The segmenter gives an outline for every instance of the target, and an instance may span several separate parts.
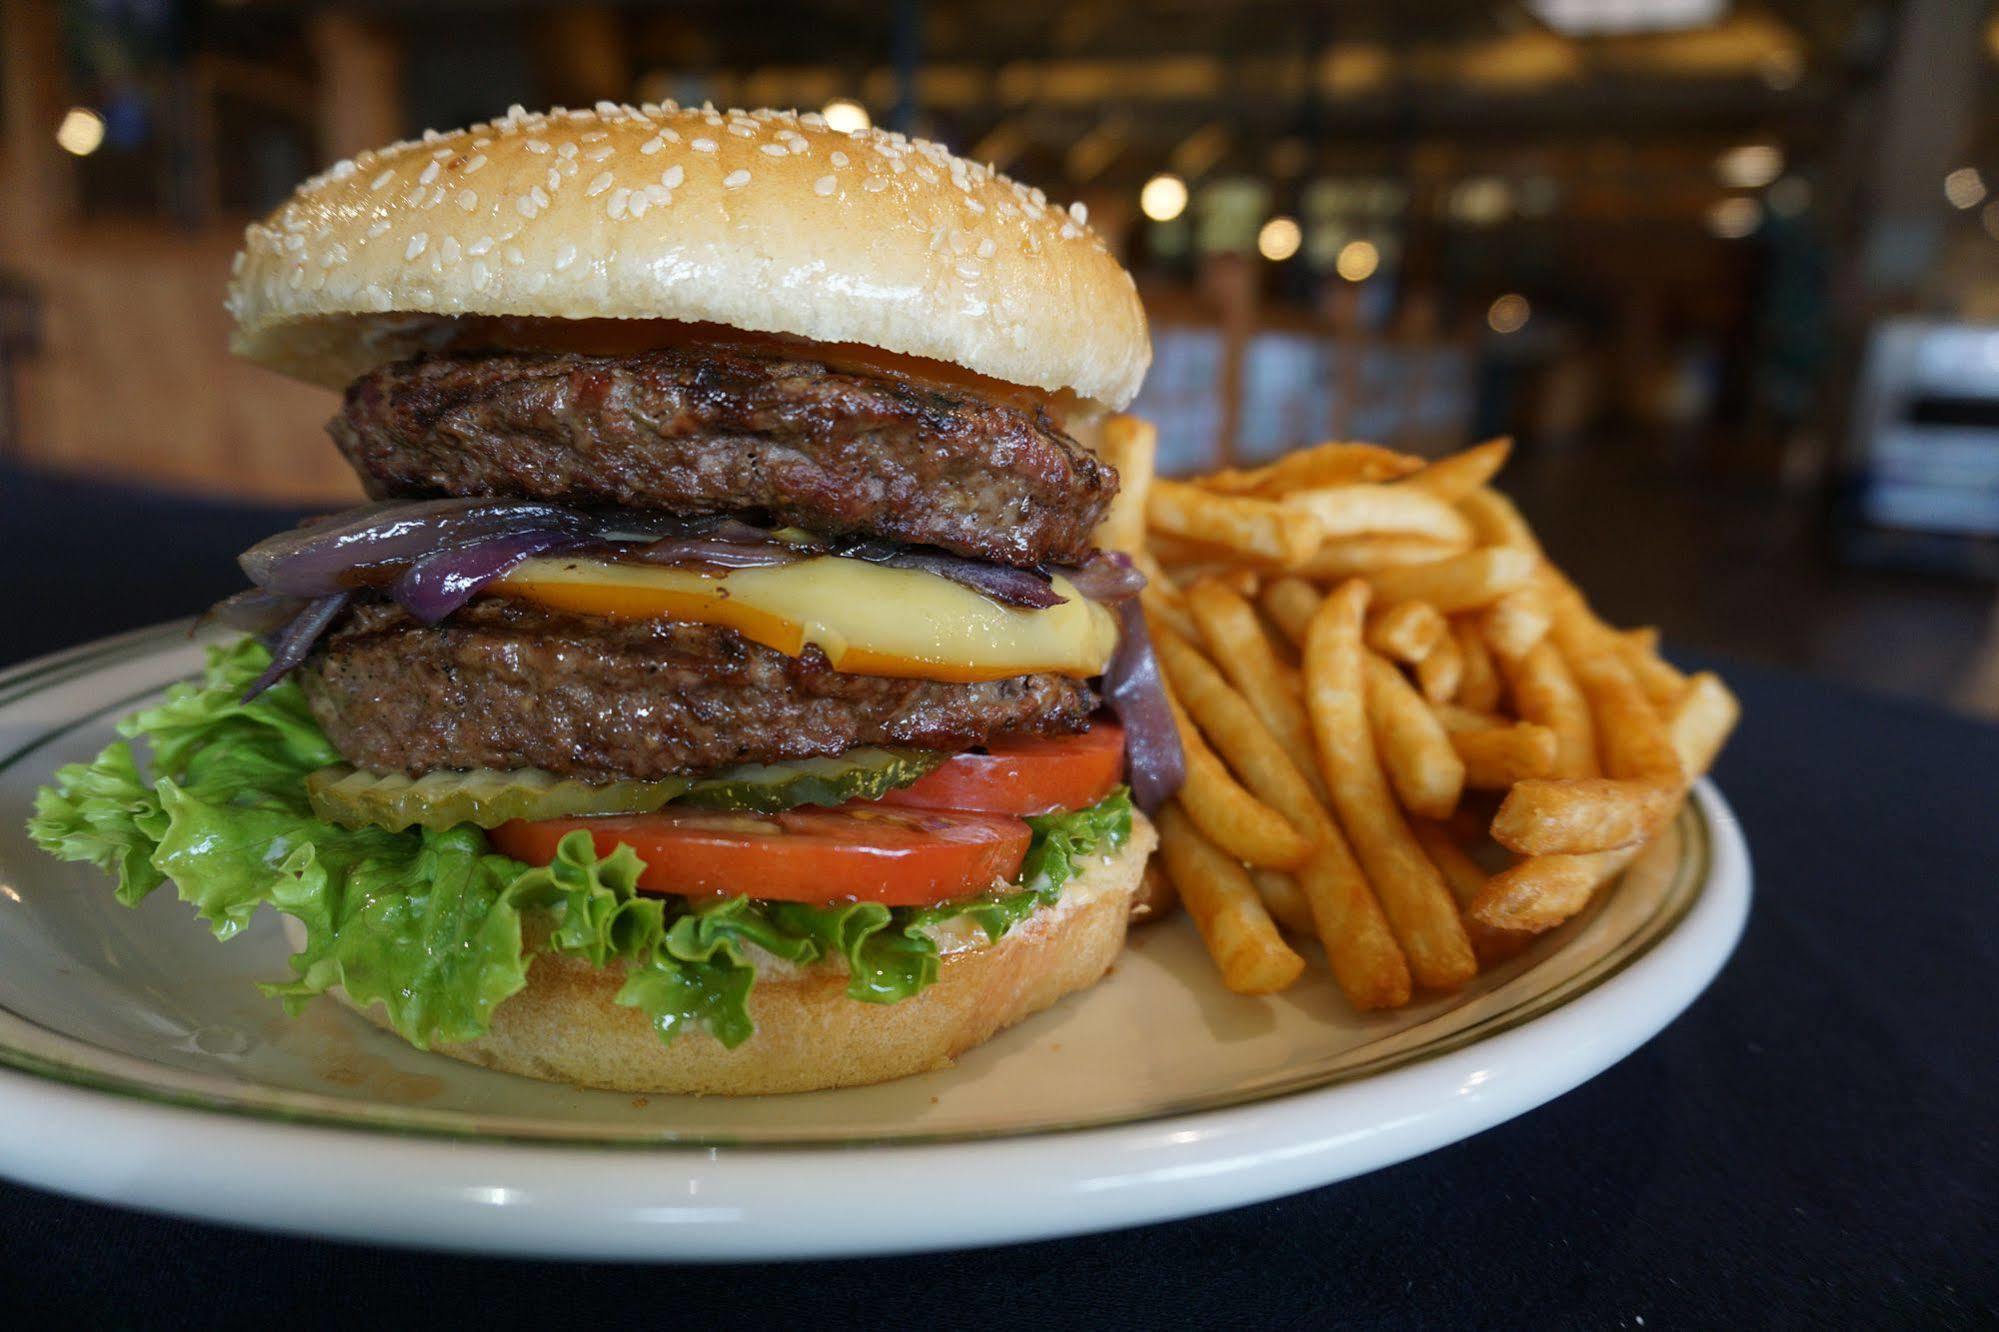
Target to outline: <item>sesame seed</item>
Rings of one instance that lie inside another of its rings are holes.
[[[385,169],[374,178],[370,185],[370,190],[378,192],[387,186],[394,177],[394,169]]]
[[[863,189],[869,193],[877,193],[887,188],[889,182],[885,177],[872,175],[863,182]]]
[[[830,156],[831,164],[837,168],[845,168],[849,163],[849,156],[844,152],[836,150]]]
[[[824,116],[818,112],[807,112],[800,115],[799,122],[808,127],[816,129],[824,128],[826,124]]]
[[[728,131],[732,136],[748,138],[756,137],[759,131],[756,125],[737,122],[728,125]]]
[[[611,145],[602,145],[592,149],[589,153],[584,155],[587,160],[594,162],[601,162],[606,160],[614,154],[615,150]]]
[[[530,219],[535,218],[537,211],[537,206],[531,194],[520,196],[516,201],[516,209],[524,217]]]
[[[391,225],[387,219],[378,219],[369,226],[367,234],[370,238],[378,237],[387,232]]]
[[[964,205],[975,214],[983,215],[986,210],[984,205],[975,198],[968,195],[963,200]]]
[[[663,147],[663,140],[660,136],[656,135],[640,144],[640,152],[645,155],[651,155],[660,151]]]
[[[682,141],[679,133],[675,130],[671,128],[665,128],[661,130],[661,136],[666,142],[678,144]]]
[[[990,259],[995,253],[997,248],[996,243],[991,237],[982,240],[977,249],[976,253],[980,259]]]
[[[545,208],[549,202],[549,196],[538,184],[530,191],[530,195],[537,209]]]
[[[580,136],[580,142],[587,144],[598,143],[609,138],[608,132],[600,130],[588,132]],[[608,103],[599,103],[600,114],[606,106],[612,106]],[[614,112],[616,107],[611,107]]]
[[[463,168],[464,174],[469,175],[475,173],[486,165],[488,160],[485,154],[479,152],[469,160]]]
[[[432,155],[434,161],[441,162],[446,160],[453,156],[456,151],[453,147],[445,147],[436,150]]]
[[[622,219],[626,214],[632,192],[628,189],[620,188],[613,193],[607,205],[607,214],[613,220]]]
[[[645,195],[650,205],[664,206],[670,204],[672,200],[671,192],[663,184],[653,183],[645,187]]]
[[[627,208],[627,215],[632,218],[641,218],[649,207],[650,201],[646,193],[642,191],[635,191],[630,198]]]
[[[404,203],[407,208],[414,208],[420,204],[425,195],[425,189],[421,186],[415,186],[404,197]]]
[[[733,190],[742,188],[750,182],[751,176],[749,170],[739,169],[724,177],[722,183],[724,188]]]
[[[565,159],[575,157],[579,151],[578,145],[574,142],[565,141],[557,147],[557,156]]]
[[[446,196],[446,188],[442,185],[433,186],[431,194],[424,205],[426,209],[432,209],[439,205]]]
[[[405,251],[405,261],[413,261],[423,252],[427,244],[427,232],[418,232],[410,238]]]
[[[767,155],[778,157],[784,157],[788,155],[788,149],[780,144],[767,143],[760,146],[760,151]]]
[[[471,267],[471,275],[475,290],[484,290],[490,278],[490,271],[486,263],[481,260],[475,260]]]
[[[507,262],[511,265],[520,265],[524,263],[524,254],[519,246],[509,244],[504,251]]]
[[[983,271],[982,266],[974,261],[966,260],[958,263],[955,267],[959,276],[966,279],[974,279],[980,276]]]
[[[558,251],[555,257],[554,264],[555,269],[559,271],[565,269],[575,260],[577,253],[576,247],[571,244],[565,244]]]
[[[814,185],[815,194],[822,196],[831,196],[837,188],[837,179],[830,174],[819,178]]]
[[[476,209],[478,201],[478,196],[475,190],[461,188],[456,197],[458,205],[463,211],[470,213]]]
[[[595,111],[601,116],[615,116],[621,114],[621,109],[617,104],[607,100],[599,100],[594,105]]]
[[[1077,225],[1087,225],[1088,213],[1087,205],[1080,201],[1072,203],[1069,207],[1069,214]]]
[[[550,167],[547,178],[547,189],[551,192],[559,190],[562,177],[560,172],[556,168]],[[539,202],[546,203],[545,199]]]
[[[489,252],[494,242],[492,237],[490,235],[481,237],[467,247],[467,253],[473,256],[480,256]]]
[[[1058,234],[1064,239],[1074,239],[1083,235],[1082,231],[1071,222],[1064,222]]]
[[[609,189],[613,182],[612,173],[605,171],[595,176],[586,188],[585,193],[586,197],[594,197]]]
[[[680,187],[684,180],[685,175],[683,167],[679,164],[674,164],[663,172],[660,179],[661,183],[669,189],[676,189]]]
[[[447,236],[443,241],[440,248],[441,257],[445,265],[455,265],[459,260],[461,252],[460,244],[455,237]]]
[[[714,153],[718,146],[713,139],[702,137],[692,140],[689,146],[694,151],[704,153]]]
[[[530,138],[525,141],[524,145],[528,151],[538,154],[547,154],[551,149],[545,141]]]

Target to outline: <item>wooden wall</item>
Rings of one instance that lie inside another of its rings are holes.
[[[0,240],[0,268],[40,288],[42,345],[20,367],[21,461],[38,466],[245,497],[294,502],[353,499],[360,489],[322,428],[337,406],[336,395],[287,380],[228,355],[229,320],[221,305],[229,264],[240,234],[233,228],[192,235],[159,229],[127,230],[86,226],[27,242]]]

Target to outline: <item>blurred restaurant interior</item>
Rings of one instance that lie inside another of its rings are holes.
[[[931,137],[1072,200],[1136,272],[1153,322],[1155,364],[1136,410],[1159,423],[1165,466],[1180,473],[1260,460],[1324,438],[1371,439],[1432,455],[1499,433],[1518,441],[1504,484],[1613,618],[1655,620],[1675,647],[1750,658],[1999,716],[1999,14],[1974,0],[1127,0],[795,0],[566,4],[510,0],[1,0],[5,151],[0,173],[0,485],[48,485],[56,475],[301,508],[351,499],[356,483],[319,433],[332,398],[228,358],[221,288],[242,227],[310,172],[364,147],[529,106],[639,100],[805,108]]]

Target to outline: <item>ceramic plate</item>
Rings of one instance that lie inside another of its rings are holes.
[[[1704,783],[1673,829],[1590,911],[1462,993],[1384,1015],[1353,1015],[1319,966],[1285,995],[1254,1000],[1225,993],[1184,918],[1140,931],[1109,979],[971,1052],[955,1068],[882,1086],[760,1099],[645,1097],[554,1087],[419,1053],[326,1000],[290,1020],[253,983],[286,975],[287,945],[270,917],[222,945],[167,890],[122,909],[99,874],[40,856],[22,832],[35,790],[57,765],[87,758],[111,738],[114,720],[198,669],[200,649],[177,624],[95,644],[0,675],[0,1117],[0,1173],[45,1187],[126,1205],[304,1233],[401,1244],[592,1258],[713,1259],[884,1253],[1044,1237],[1180,1217],[1327,1184],[1460,1140],[1564,1093],[1652,1037],[1704,988],[1736,943],[1749,903],[1749,865],[1739,831],[1719,793]]]

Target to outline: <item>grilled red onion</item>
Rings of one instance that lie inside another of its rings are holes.
[[[1061,604],[1067,599],[1052,591],[1049,574],[1038,570],[1017,568],[972,559],[931,548],[902,547],[874,539],[841,539],[826,546],[827,553],[892,567],[935,574],[1004,604],[1027,609],[1044,609]]]
[[[1120,641],[1104,676],[1104,697],[1124,727],[1127,771],[1135,802],[1150,815],[1178,790],[1185,778],[1185,758],[1139,602],[1135,596],[1126,596],[1112,605],[1120,623]]]
[[[253,587],[234,594],[213,606],[200,617],[190,629],[190,636],[215,622],[254,636],[274,635],[310,604],[304,600]]]
[[[1053,571],[1068,579],[1084,598],[1104,604],[1111,604],[1138,594],[1146,584],[1145,576],[1124,552],[1099,552],[1094,554],[1081,566],[1056,567]]]
[[[266,690],[303,662],[313,646],[350,599],[351,593],[339,592],[312,600],[280,630],[271,643],[272,659],[270,664],[244,694],[243,701],[248,702]]]
[[[412,616],[426,624],[436,624],[458,609],[479,590],[525,560],[535,556],[588,544],[589,537],[543,529],[482,538],[462,545],[447,546],[417,559],[395,582],[390,593]]]

